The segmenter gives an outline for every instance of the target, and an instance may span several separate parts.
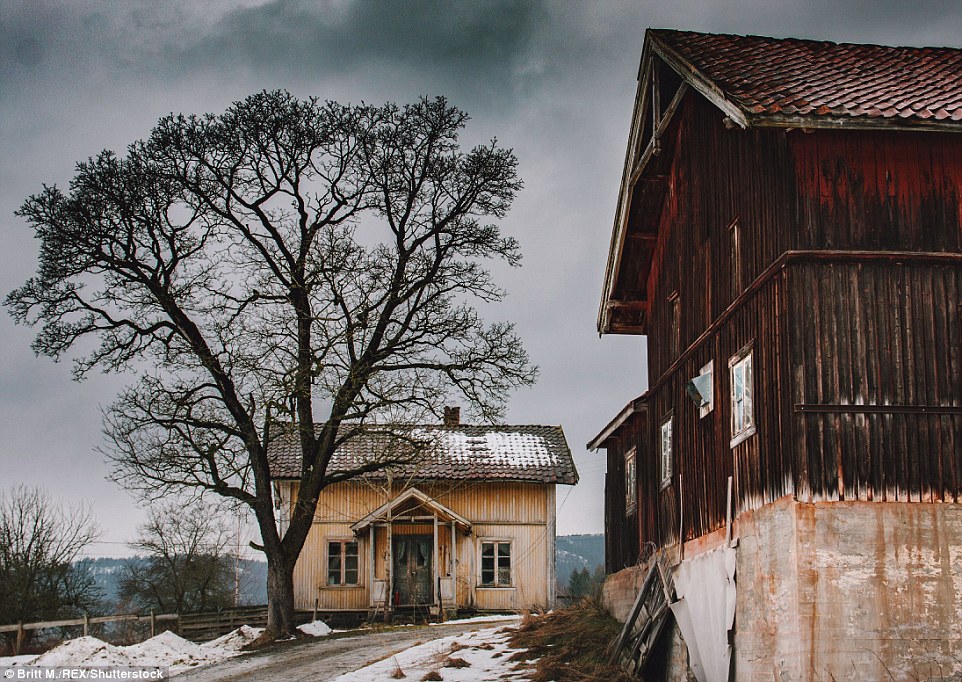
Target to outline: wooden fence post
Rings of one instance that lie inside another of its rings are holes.
[[[86,612],[84,612],[83,619],[83,636],[88,636],[89,628],[89,614]]]
[[[155,613],[154,609],[151,609],[150,614],[150,619],[151,637],[153,638],[155,635],[156,620]]]
[[[21,652],[25,635],[25,630],[23,626],[24,624],[22,620],[18,622],[18,628],[14,648],[14,655],[19,655]]]

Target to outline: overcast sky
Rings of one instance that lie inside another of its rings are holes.
[[[349,102],[410,102],[422,95],[443,95],[473,116],[464,139],[472,144],[494,137],[517,153],[525,187],[502,226],[523,243],[524,267],[498,276],[511,295],[490,317],[515,321],[541,376],[536,387],[513,395],[507,421],[563,425],[582,476],[579,486],[559,489],[559,534],[603,531],[603,454],[586,452],[585,445],[625,404],[645,389],[645,344],[642,337],[597,337],[595,322],[645,27],[905,45],[962,46],[962,2],[730,1],[596,2],[367,2],[136,0],[0,0],[0,294],[4,295],[35,272],[37,247],[28,227],[12,212],[44,183],[66,186],[75,163],[105,148],[121,150],[168,112],[220,112],[232,102],[260,89],[286,88],[295,94]],[[144,514],[126,492],[105,479],[107,467],[95,449],[101,442],[100,406],[110,402],[126,378],[96,375],[79,384],[71,380],[69,364],[35,358],[29,347],[34,331],[14,326],[5,309],[0,318],[0,487],[19,482],[42,486],[69,502],[88,501],[105,532],[96,555],[119,555]]]

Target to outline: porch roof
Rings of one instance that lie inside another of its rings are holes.
[[[374,523],[386,520],[389,511],[394,514],[419,507],[427,509],[434,515],[448,523],[452,522],[464,532],[470,531],[472,523],[444,505],[416,488],[412,487],[380,506],[352,525],[351,530],[356,533],[364,530]]]

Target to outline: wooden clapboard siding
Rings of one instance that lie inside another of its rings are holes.
[[[553,559],[550,521],[553,517],[553,500],[549,485],[513,482],[429,481],[412,483],[415,487],[473,523],[471,536],[457,531],[456,593],[459,606],[493,610],[520,609],[549,603],[548,580]],[[350,526],[405,489],[397,484],[390,496],[385,483],[354,482],[336,483],[321,492],[314,522],[294,572],[296,609],[313,609],[316,598],[320,609],[366,610],[370,603],[370,549],[368,532],[362,532],[357,538],[359,545],[360,585],[356,587],[328,587],[326,583],[326,542],[330,539],[351,539]],[[512,541],[512,588],[480,588],[480,543],[485,537]],[[375,539],[375,580],[386,578],[386,528],[377,527]],[[447,576],[451,537],[450,526],[441,524],[438,529],[439,571],[442,577]],[[433,524],[396,523],[392,535],[414,534],[433,535]],[[296,498],[297,482],[281,482],[279,486],[283,506]]]
[[[460,578],[474,581],[474,606],[479,609],[498,610],[512,610],[529,608],[548,603],[546,566],[548,558],[548,547],[547,528],[539,525],[504,525],[483,523],[475,526],[472,541],[462,543],[459,558],[461,565],[474,564],[473,576],[467,571],[459,571]],[[480,554],[480,543],[486,539],[506,539],[512,541],[512,588],[483,588],[478,585]],[[469,552],[474,552],[474,557],[467,556]]]
[[[336,539],[345,540],[353,539],[349,526],[341,523],[315,523],[310,530],[303,549],[294,569],[295,609],[309,610],[313,608],[317,598],[319,607],[326,610],[366,610],[369,602],[369,547],[365,537],[358,538],[359,566],[359,586],[327,587],[326,560],[327,541]]]

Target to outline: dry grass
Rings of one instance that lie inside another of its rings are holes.
[[[464,659],[459,657],[450,657],[443,663],[443,667],[450,668],[461,668],[470,667],[471,664]]]
[[[638,682],[620,667],[606,664],[609,647],[620,632],[621,625],[607,613],[596,599],[585,599],[574,606],[553,612],[538,618],[524,618],[510,640],[511,647],[527,649],[512,655],[511,660],[530,662],[531,669],[526,674],[535,682]]]

